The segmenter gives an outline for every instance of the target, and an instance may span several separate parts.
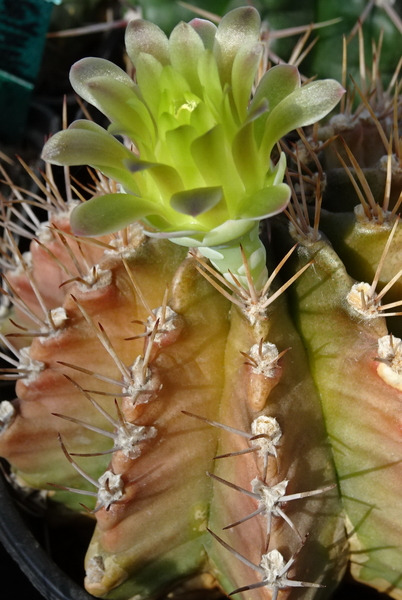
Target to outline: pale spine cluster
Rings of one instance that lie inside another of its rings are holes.
[[[297,581],[288,578],[287,574],[294,562],[305,541],[290,519],[280,505],[290,501],[317,495],[333,489],[336,485],[331,485],[315,490],[287,495],[285,494],[289,481],[285,480],[270,486],[266,481],[268,457],[272,456],[277,461],[276,470],[279,474],[280,469],[277,448],[282,435],[281,429],[276,419],[272,417],[262,415],[253,420],[251,427],[251,433],[243,432],[219,423],[204,420],[215,426],[225,429],[248,439],[251,451],[257,451],[263,462],[263,477],[251,480],[251,491],[229,482],[207,471],[208,476],[221,483],[237,491],[253,498],[258,504],[257,510],[238,521],[223,528],[228,529],[235,527],[260,514],[266,518],[266,524],[267,538],[265,551],[261,555],[259,566],[253,563],[225,542],[213,532],[209,530],[216,540],[240,560],[261,575],[263,581],[236,589],[230,595],[265,586],[273,591],[272,600],[276,600],[280,589],[291,587],[307,587],[320,588],[319,584]],[[276,549],[269,550],[271,529],[273,517],[282,517],[300,539],[300,549],[286,562],[281,553]],[[199,418],[195,415],[189,415]]]

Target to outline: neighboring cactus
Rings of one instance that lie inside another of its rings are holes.
[[[352,210],[357,176],[367,196],[370,192],[351,150],[354,126],[363,136],[360,120],[348,114],[348,146],[330,140],[341,120],[339,116],[287,149],[299,180],[296,187],[288,173],[284,184],[285,155],[269,156],[282,135],[327,116],[343,94],[342,86],[330,79],[301,85],[297,68],[285,64],[266,71],[249,100],[262,55],[258,13],[250,7],[233,10],[218,25],[198,19],[178,25],[168,39],[156,26],[144,21],[132,21],[127,32],[127,49],[136,69],[137,84],[119,68],[102,59],[85,59],[72,68],[72,83],[78,93],[105,113],[112,123],[108,132],[90,121],[78,121],[46,142],[44,158],[52,163],[70,166],[90,163],[93,168],[93,198],[62,202],[48,165],[41,208],[49,211],[48,221],[41,225],[17,187],[17,202],[4,203],[4,311],[3,342],[14,355],[4,377],[17,380],[17,401],[0,404],[0,451],[23,483],[49,491],[53,499],[79,511],[81,498],[97,524],[86,558],[86,588],[94,595],[118,600],[155,598],[178,586],[188,591],[216,586],[245,598],[327,598],[341,579],[350,556],[360,564],[353,566],[355,576],[400,598],[401,530],[400,341],[387,333],[378,281],[386,293],[398,273],[400,226],[396,218],[398,168],[387,158],[384,206],[360,193],[363,209],[344,216],[323,211],[322,222],[347,268],[319,231],[321,191],[332,207],[333,203],[322,169],[335,180],[345,170],[353,194],[344,203]],[[380,138],[389,138],[389,113],[398,163],[400,156],[398,129],[400,107],[390,92],[377,126]],[[36,233],[29,253],[21,254],[13,237],[22,226],[13,224],[12,213]],[[287,208],[290,230],[283,215],[270,219],[270,236],[259,235],[259,221]],[[355,287],[349,273],[361,266],[370,283]],[[307,202],[309,193],[317,203],[312,227]],[[125,135],[125,146],[112,135]]]

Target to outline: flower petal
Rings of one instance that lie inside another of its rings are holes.
[[[250,104],[250,111],[261,102],[264,97],[269,101],[269,109],[272,111],[274,107],[291,93],[300,88],[301,80],[297,67],[290,65],[277,65],[268,70],[261,79],[256,90],[252,101]]]
[[[117,168],[125,168],[132,172],[137,172],[148,168],[155,164],[141,160],[102,128],[93,123],[88,127],[89,122],[80,120],[72,123],[68,129],[57,133],[46,143],[42,154],[43,159],[53,164],[70,166],[87,164],[95,167],[102,166],[109,166]]]
[[[42,153],[43,159],[52,164],[64,166],[89,165],[101,171],[107,176],[117,181],[130,191],[137,193],[137,185],[132,173],[148,168],[154,164],[139,160],[136,156],[98,125],[89,121],[79,120],[72,123],[68,129],[57,133],[46,143]]]
[[[246,119],[243,124],[244,125],[250,123],[254,121],[264,114],[269,112],[269,103],[267,99],[263,98],[260,103],[255,105],[252,109],[249,108],[248,114]]]
[[[151,55],[145,53],[141,53],[136,60],[136,78],[141,91],[142,96],[145,102],[152,114],[155,120],[157,120],[159,115],[159,105],[161,94],[159,83],[163,68],[160,62]]]
[[[210,110],[214,113],[215,118],[218,116],[223,97],[222,85],[221,85],[218,68],[213,54],[211,50],[207,50],[200,58],[198,66],[198,73],[201,84],[203,87],[203,97]]]
[[[189,24],[195,30],[202,40],[205,48],[212,50],[213,48],[217,27],[210,21],[198,18],[194,18]]]
[[[294,129],[312,124],[326,116],[337,104],[345,91],[341,85],[335,80],[329,79],[327,80],[315,81],[304,86],[290,94],[284,99],[270,112],[266,122],[265,130],[261,146],[261,150],[265,156],[269,156],[272,149],[275,143],[288,132]]]
[[[232,152],[238,173],[241,177],[245,187],[249,192],[256,191],[261,185],[264,179],[266,168],[266,161],[262,159],[261,155],[258,151],[254,133],[254,124],[251,122],[240,128],[233,141],[232,146]]]
[[[228,220],[210,231],[203,237],[202,243],[193,245],[198,246],[204,246],[202,247],[224,245],[240,238],[256,225],[252,220],[248,221],[244,219],[240,220]]]
[[[126,28],[125,39],[126,49],[129,57],[134,66],[137,67],[137,61],[140,54],[144,53],[152,55],[162,65],[166,65],[170,63],[169,56],[169,48],[168,39],[164,32],[156,25],[150,22],[140,19],[131,20]]]
[[[283,182],[287,165],[286,160],[286,156],[284,152],[281,152],[279,159],[275,166],[272,170],[274,177],[272,181],[271,185],[275,186]]]
[[[184,99],[186,94],[191,94],[191,90],[188,82],[184,76],[170,65],[163,68],[159,81],[159,85],[162,92],[162,99],[168,104],[164,106],[163,102],[161,102],[160,113],[164,111],[164,109],[172,112],[172,104],[180,102],[181,97]],[[177,106],[177,110],[179,110],[181,106]]]
[[[168,165],[162,164],[158,164],[149,169],[148,173],[155,182],[162,196],[169,198],[174,194],[184,189],[184,185],[180,176],[176,169]]]
[[[300,88],[301,80],[297,67],[289,65],[277,65],[268,70],[261,79],[249,107],[249,117],[260,106],[264,99],[268,102],[268,111],[264,111],[263,115],[256,124],[256,137],[259,143],[262,138],[266,120],[270,112],[284,99],[291,93]]]
[[[71,218],[71,226],[72,230],[76,235],[87,236],[96,236],[113,233],[129,225],[142,217],[152,214],[156,214],[163,215],[161,208],[153,202],[129,194],[121,193],[109,194],[93,198],[79,205],[72,211]]]
[[[186,188],[194,188],[201,187],[204,183],[202,178],[190,153],[190,148],[193,141],[197,136],[197,131],[192,127],[188,125],[184,125],[171,130],[166,133],[166,147],[170,155],[170,163],[178,170]]]
[[[170,204],[173,209],[183,214],[195,217],[212,209],[223,199],[223,191],[221,187],[205,187],[190,190],[186,190],[173,195],[170,201]]]
[[[246,118],[248,105],[252,87],[263,52],[263,47],[261,43],[251,43],[241,47],[237,53],[233,62],[232,73],[232,91],[239,118],[242,122]]]
[[[201,87],[197,71],[198,62],[201,55],[205,50],[204,45],[200,37],[193,28],[188,23],[180,22],[173,30],[169,39],[169,51],[172,66],[183,75],[191,87],[191,91],[197,94],[201,94]]]
[[[202,136],[193,141],[191,148],[191,154],[207,186],[217,186],[222,185],[224,189],[226,199],[230,199],[231,203],[236,201],[239,195],[244,190],[244,186],[235,166],[233,157],[229,146],[224,134],[223,126],[219,124]]]
[[[282,183],[277,185],[264,188],[252,196],[244,199],[238,207],[237,213],[238,219],[256,220],[260,220],[264,218],[270,217],[283,211],[290,200],[291,190],[287,184]]]
[[[96,106],[100,110],[107,116],[109,120],[116,124],[115,129],[122,131],[127,135],[136,141],[139,139],[148,145],[153,141],[155,133],[155,128],[151,117],[148,110],[143,102],[141,102],[135,92],[120,82],[112,80],[105,76],[93,78],[87,82],[87,86],[93,97],[96,101]]]
[[[207,106],[205,102],[200,102],[192,112],[190,118],[190,124],[198,133],[198,135],[202,135],[215,126],[216,122]]]
[[[89,128],[87,121],[74,122],[67,130],[60,131],[50,138],[45,145],[42,155],[43,159],[53,164],[66,166],[81,165],[89,164],[93,166],[98,165],[108,165],[122,168],[124,159],[131,159],[132,153],[102,128],[92,123]]]
[[[78,129],[82,130],[91,131],[98,133],[102,135],[108,135],[108,132],[101,126],[93,121],[88,120],[84,119],[79,119],[74,121],[69,125],[68,129]]]
[[[120,68],[116,65],[105,59],[93,57],[88,57],[77,62],[71,67],[70,74],[70,82],[75,92],[85,100],[103,112],[102,106],[98,102],[97,98],[93,94],[91,90],[88,86],[88,82],[97,77],[107,77],[110,81],[111,87],[116,81],[123,85],[129,90],[134,91],[136,86],[132,79]]]
[[[230,83],[233,62],[237,53],[242,46],[249,43],[258,41],[260,29],[260,17],[258,11],[252,7],[241,7],[231,11],[224,16],[220,22],[216,33],[213,51],[218,65],[222,84],[226,83]]]

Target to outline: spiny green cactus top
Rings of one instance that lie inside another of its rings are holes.
[[[73,165],[89,163],[120,183],[125,194],[110,194],[90,200],[75,209],[72,216],[72,227],[79,235],[96,235],[113,232],[139,219],[179,244],[202,248],[224,274],[229,269],[237,273],[242,266],[240,252],[234,260],[230,250],[241,243],[246,251],[257,288],[266,280],[265,255],[255,230],[260,220],[283,210],[290,198],[290,189],[284,182],[285,158],[283,153],[275,166],[270,159],[270,154],[277,141],[292,129],[311,124],[325,116],[338,102],[343,92],[342,87],[334,80],[312,82],[302,87],[298,70],[291,65],[280,65],[266,71],[252,97],[252,91],[263,53],[263,46],[259,39],[260,20],[258,12],[252,7],[243,7],[229,12],[217,27],[211,22],[199,19],[177,25],[168,39],[158,27],[147,21],[135,20],[129,24],[126,34],[126,49],[136,71],[136,83],[120,68],[101,58],[87,58],[76,63],[71,69],[71,81],[75,91],[105,114],[112,122],[108,131],[89,121],[76,121],[66,130],[55,135],[45,146],[42,158],[54,164]],[[114,138],[117,133],[127,136],[135,145],[133,152]],[[207,251],[218,246],[223,250]]]

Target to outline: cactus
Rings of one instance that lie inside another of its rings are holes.
[[[46,198],[26,197],[10,181],[15,197],[3,206],[3,344],[10,354],[3,378],[16,380],[17,400],[0,404],[0,454],[8,459],[19,482],[48,492],[53,501],[84,512],[97,523],[87,554],[85,588],[94,595],[119,600],[161,597],[163,593],[215,588],[239,598],[328,598],[343,576],[350,558],[354,577],[401,598],[400,418],[401,380],[399,327],[383,318],[398,313],[399,244],[400,162],[398,84],[381,94],[378,74],[363,86],[361,104],[354,112],[350,95],[329,123],[313,127],[308,138],[302,130],[327,116],[343,96],[343,87],[332,79],[303,84],[295,66],[281,65],[265,70],[258,12],[250,7],[230,11],[218,25],[199,19],[177,25],[169,38],[156,26],[140,19],[128,24],[126,48],[136,71],[136,80],[108,61],[88,57],[73,66],[70,78],[75,91],[112,121],[107,131],[90,120],[76,121],[47,141],[42,155],[48,164],[41,188]],[[50,165],[91,165],[91,181],[81,189],[69,182],[66,201],[57,188]],[[15,238],[22,232],[32,238],[29,253],[21,253]],[[341,208],[334,205],[333,185],[346,190]],[[366,149],[374,128],[383,146]],[[294,128],[300,132],[298,142],[279,141]],[[47,213],[41,224],[30,204]],[[382,297],[392,290],[395,295],[383,306]]]

